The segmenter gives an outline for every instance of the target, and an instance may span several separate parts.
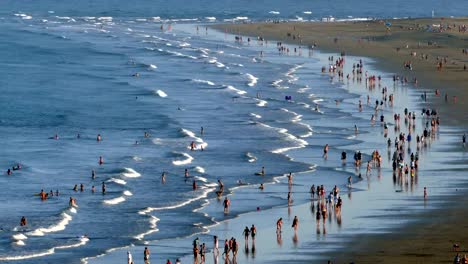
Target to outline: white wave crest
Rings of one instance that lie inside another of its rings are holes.
[[[262,116],[254,113],[250,113],[251,116],[257,118],[258,119],[262,118]]]
[[[23,234],[16,234],[11,237],[15,240],[26,240],[28,237]]]
[[[246,91],[235,88],[234,86],[229,85],[227,86],[223,86],[227,88],[226,89],[233,91],[240,95],[246,94],[247,93]]]
[[[146,214],[147,214],[153,211],[158,211],[163,210],[174,209],[182,207],[189,204],[193,202],[207,197],[208,193],[209,193],[215,190],[217,188],[206,188],[208,189],[204,189],[204,190],[200,195],[193,198],[189,199],[185,201],[174,205],[170,205],[162,207],[155,208],[151,207],[148,207],[144,209],[139,211],[138,213],[143,215]]]
[[[192,82],[197,83],[201,83],[206,84],[212,86],[213,86],[216,84],[210,81],[197,79],[193,79]]]
[[[124,173],[123,171],[122,176],[129,178],[136,178],[141,176],[142,175],[134,170],[135,169],[129,168],[124,168]]]
[[[267,103],[267,101],[259,99],[254,99],[258,102],[257,103],[256,105],[260,107],[265,107]]]
[[[179,166],[189,164],[193,161],[193,157],[186,153],[181,153],[182,156],[186,158],[185,159],[177,160],[172,161],[173,165]]]
[[[200,166],[196,166],[195,168],[195,172],[196,171],[200,173],[205,173],[205,169],[204,168]]]
[[[257,161],[257,157],[252,154],[253,153],[248,152],[247,154],[246,152],[246,155],[249,159],[248,160],[249,163],[253,163],[253,162]]]
[[[164,91],[160,90],[158,90],[154,92],[160,97],[163,98],[167,97],[167,95]]]
[[[246,84],[251,87],[252,87],[256,85],[258,80],[258,78],[249,73],[248,73],[246,74],[245,74],[249,80],[250,81]]]
[[[114,205],[124,202],[126,199],[122,196],[118,197],[112,199],[104,200],[103,203],[106,204],[110,205]]]
[[[61,214],[62,219],[56,224],[50,226],[46,228],[39,228],[28,233],[27,234],[31,236],[43,236],[45,232],[46,233],[51,233],[60,231],[65,230],[66,227],[73,218],[68,214],[64,212],[64,213]]]
[[[126,181],[121,179],[116,178],[112,178],[107,181],[109,182],[113,182],[120,185],[126,185],[127,183]]]

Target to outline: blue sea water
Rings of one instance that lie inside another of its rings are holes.
[[[237,215],[254,211],[256,207],[269,208],[285,204],[285,194],[278,192],[259,199],[257,195],[232,189],[239,180],[256,186],[290,172],[331,175],[328,184],[343,186],[350,171],[337,171],[332,164],[319,166],[311,153],[319,153],[324,144],[332,142],[342,148],[362,141],[353,137],[355,123],[359,124],[362,133],[376,131],[368,125],[367,117],[350,114],[359,95],[343,91],[340,83],[332,83],[319,72],[324,62],[317,56],[287,57],[273,56],[274,46],[269,47],[272,56],[264,59],[258,56],[261,47],[235,44],[231,37],[205,29],[203,23],[240,20],[294,19],[319,20],[330,15],[342,19],[369,17],[385,18],[430,16],[432,9],[439,16],[462,15],[466,1],[421,3],[414,1],[376,1],[369,3],[338,1],[296,1],[292,4],[281,1],[216,1],[169,1],[4,1],[1,8],[0,73],[0,165],[2,172],[0,183],[4,188],[0,197],[0,261],[20,263],[80,263],[82,259],[107,253],[110,249],[180,238],[206,231],[208,226]],[[242,196],[228,217],[215,208],[217,180],[222,180],[230,192]],[[37,195],[42,189],[47,192],[59,190],[60,194],[42,202]],[[9,176],[3,171],[19,163],[23,168]],[[341,110],[330,106],[336,98],[346,102]],[[21,216],[26,216],[29,222],[26,228],[18,226]],[[69,196],[77,199],[78,208],[68,207]],[[253,177],[263,166],[267,169],[265,177]],[[73,186],[84,184],[84,191],[73,191]],[[323,103],[320,111],[313,111],[314,105]],[[294,159],[285,154],[299,150]],[[294,100],[290,102],[284,100],[285,95],[292,95]],[[198,145],[194,151],[189,150],[191,141]],[[107,188],[106,194],[100,194],[103,182]],[[160,180],[163,172],[167,174],[165,184]],[[99,156],[104,157],[104,164],[98,165]],[[192,189],[194,179],[198,185],[197,191]],[[96,171],[96,179],[91,178],[91,170]],[[100,142],[95,141],[98,134],[104,139]],[[186,168],[190,177],[183,176]]]

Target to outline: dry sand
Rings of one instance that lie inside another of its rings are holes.
[[[229,33],[255,37],[261,36],[270,41],[271,46],[273,41],[281,41],[306,47],[315,43],[321,51],[344,52],[351,55],[371,57],[377,59],[378,67],[384,70],[408,77],[409,82],[417,77],[419,86],[429,90],[432,94],[436,89],[440,89],[441,97],[432,99],[432,103],[438,108],[444,118],[443,122],[454,125],[468,125],[468,115],[468,70],[463,70],[464,65],[468,66],[468,55],[461,52],[464,48],[468,49],[468,32],[462,33],[458,31],[458,26],[464,24],[468,26],[468,18],[445,19],[441,18],[437,19],[428,19],[390,20],[391,26],[387,27],[384,21],[346,22],[327,23],[323,22],[295,23],[263,23],[218,25],[214,27]],[[431,26],[442,24],[443,31],[439,32],[428,31],[426,26],[430,25],[435,31],[439,28]],[[413,71],[403,69],[404,61],[412,61]],[[447,59],[441,71],[437,70],[437,56],[441,62]],[[445,102],[445,93],[447,93],[449,100]],[[453,96],[457,96],[457,103],[454,103]],[[451,25],[452,29],[447,29],[447,25]],[[424,54],[424,58],[420,57]]]
[[[268,40],[272,46],[275,40],[306,47],[315,43],[321,51],[344,52],[351,55],[375,58],[380,69],[400,75],[406,76],[410,80],[417,77],[419,86],[431,93],[438,89],[442,92],[440,97],[431,97],[431,103],[440,111],[443,123],[464,127],[468,127],[468,70],[464,71],[463,66],[468,64],[468,55],[462,53],[462,49],[468,49],[468,32],[458,32],[458,25],[468,25],[468,18],[440,19],[421,19],[391,20],[391,26],[387,27],[383,21],[324,23],[263,23],[218,25],[214,28],[230,33],[254,37],[260,36]],[[460,245],[461,254],[468,253],[468,226],[467,221],[468,211],[464,206],[468,201],[468,196],[459,195],[459,200],[453,202],[450,207],[439,213],[431,212],[413,216],[418,222],[387,235],[368,235],[350,243],[349,249],[330,257],[336,263],[348,263],[352,260],[356,263],[453,263],[454,252],[452,247],[455,243]],[[427,25],[441,25],[445,30],[427,31]],[[404,61],[412,61],[413,71],[405,70],[403,66]],[[446,60],[441,71],[437,70],[438,56],[440,61]],[[444,96],[447,92],[449,100],[445,102]],[[457,96],[457,103],[453,101],[453,96]],[[449,23],[453,29],[446,28]],[[416,56],[411,55],[415,52]]]

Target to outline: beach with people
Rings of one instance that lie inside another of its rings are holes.
[[[297,16],[313,16],[311,11],[267,11],[258,6],[249,15],[218,13],[193,4],[191,12],[156,18],[157,10],[110,11],[105,3],[96,4],[94,16],[63,7],[53,10],[46,2],[42,8],[0,12],[9,42],[4,44],[2,69],[5,111],[0,114],[3,174],[0,183],[7,187],[0,197],[0,262],[12,263],[239,263],[376,263],[462,262],[468,243],[463,235],[466,193],[467,149],[466,80],[466,18],[400,19],[374,19],[320,22],[303,22]],[[13,47],[23,47],[23,53],[12,53]],[[29,78],[12,78],[20,72]],[[389,9],[385,16],[401,11]]]

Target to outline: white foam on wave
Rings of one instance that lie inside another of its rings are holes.
[[[131,191],[126,190],[122,193],[126,196],[131,196],[134,194],[130,192]]]
[[[149,67],[151,69],[157,69],[157,66],[153,64],[150,64]]]
[[[25,246],[26,245],[24,241],[20,240],[13,242],[14,245],[19,246]]]
[[[26,240],[28,237],[23,234],[16,234],[11,237],[15,240]]]
[[[246,94],[247,92],[243,90],[238,89],[231,85],[226,85],[228,86],[223,86],[227,89],[235,92],[240,95]]]
[[[53,248],[42,252],[25,255],[14,256],[10,256],[0,257],[0,261],[9,261],[22,260],[34,258],[41,257],[54,254],[55,253],[55,249]]]
[[[124,168],[124,173],[123,171],[122,176],[129,178],[136,178],[141,176],[142,175],[134,170],[135,169],[129,168]]]
[[[197,83],[201,83],[206,84],[212,86],[213,86],[216,84],[210,81],[198,79],[192,79],[192,82]]]
[[[298,93],[304,93],[312,88],[309,87],[307,86],[304,87],[297,90]]]
[[[113,18],[109,16],[107,17],[98,17],[97,20],[102,21],[112,21],[113,19]]]
[[[168,96],[164,91],[160,90],[156,90],[155,92],[159,97],[164,98]]]
[[[137,156],[133,156],[132,159],[135,161],[141,161],[142,159],[142,158]]]
[[[248,161],[250,163],[252,163],[257,161],[257,157],[252,154],[253,153],[248,152],[247,154],[246,152],[246,156],[249,158]]]
[[[280,110],[293,115],[294,116],[291,120],[291,122],[295,123],[301,121],[302,115],[299,114],[293,111],[289,110],[285,108],[281,108]]]
[[[113,182],[120,185],[126,185],[127,183],[126,181],[121,179],[116,178],[112,178],[107,181],[109,182]]]
[[[303,148],[308,145],[308,142],[293,135],[289,133],[287,129],[274,127],[268,125],[260,122],[258,122],[258,124],[264,127],[276,130],[278,133],[283,134],[286,138],[287,140],[295,142],[295,146],[281,148],[273,150],[271,152],[276,154],[283,153],[290,150],[295,149]]]
[[[189,47],[192,45],[189,43],[185,42],[181,42],[179,45],[179,47]]]
[[[150,229],[147,231],[143,233],[139,234],[133,237],[138,240],[142,240],[145,236],[155,232],[157,232],[160,230],[158,229],[157,228],[157,223],[158,223],[160,219],[154,216],[150,215],[150,219],[149,221],[150,225]],[[143,213],[143,215],[146,215],[148,213]]]
[[[250,113],[250,115],[258,119],[262,118],[262,116],[254,113]]]
[[[103,201],[104,204],[113,205],[114,205],[124,202],[126,200],[123,196],[119,196],[121,197],[118,197],[106,200]]]
[[[200,173],[205,173],[205,169],[204,168],[200,166],[196,166],[194,170]]]
[[[281,13],[278,11],[270,11],[269,14],[279,15]]]
[[[256,85],[258,80],[258,78],[249,73],[248,73],[246,74],[245,74],[249,80],[250,81],[246,84],[251,87],[252,87]]]
[[[172,161],[173,165],[179,166],[189,164],[193,161],[193,157],[186,153],[181,153],[182,156],[186,158],[185,159],[175,160]]]
[[[42,236],[46,233],[51,233],[60,231],[65,230],[66,227],[73,218],[68,214],[64,212],[61,215],[62,218],[58,223],[45,228],[42,227],[27,233],[27,235],[34,236]]]
[[[313,13],[310,11],[305,11],[302,13],[310,15],[311,14]]]
[[[260,107],[265,107],[267,103],[267,101],[259,99],[254,99],[258,102],[257,103],[256,105]]]
[[[270,84],[273,86],[277,88],[281,88],[280,83],[281,83],[285,80],[279,79],[274,81]]]
[[[208,194],[217,189],[215,187],[211,188],[205,188],[201,194],[197,196],[177,204],[160,207],[156,208],[152,207],[148,207],[144,209],[139,211],[138,213],[142,215],[148,214],[154,211],[167,210],[179,208],[187,205],[195,201],[206,198]],[[215,186],[217,185],[216,183]]]
[[[205,17],[206,20],[211,21],[215,21],[216,19],[216,17]]]
[[[67,245],[59,246],[55,247],[55,249],[63,249],[74,248],[82,246],[88,243],[89,239],[90,238],[84,237],[80,237],[79,241],[76,243]]]

